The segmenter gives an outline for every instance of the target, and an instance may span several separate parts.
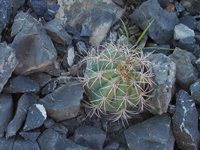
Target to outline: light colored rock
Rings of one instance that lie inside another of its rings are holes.
[[[183,39],[189,37],[194,37],[195,35],[194,31],[185,25],[181,23],[177,25],[176,25],[174,29],[174,39],[177,40]]]

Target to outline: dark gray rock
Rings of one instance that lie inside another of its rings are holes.
[[[15,72],[17,74],[21,74],[26,75],[31,74],[37,72],[47,72],[47,73],[51,71],[53,67],[51,65],[55,62],[57,55],[57,53],[50,38],[46,33],[43,27],[40,23],[28,23],[28,24],[24,26],[20,32],[15,36],[14,40],[11,45],[16,51],[16,55],[19,62],[18,66],[16,67]],[[21,20],[24,20],[26,18],[20,17]]]
[[[158,2],[163,9],[167,8],[167,4],[169,3],[169,0],[158,0]]]
[[[172,118],[173,131],[174,135],[178,148],[182,149],[183,150],[197,150],[198,148],[198,144],[200,140],[200,135],[198,129],[198,116],[197,109],[196,109],[194,101],[185,90],[180,90],[176,95],[176,111]]]
[[[60,123],[65,126],[68,130],[68,131],[70,134],[74,134],[75,129],[79,126],[80,126],[80,125],[75,118],[70,119],[66,120],[65,120]]]
[[[47,128],[51,128],[55,123],[55,121],[53,119],[49,118],[47,118],[44,123],[44,127]]]
[[[66,26],[66,31],[70,34],[75,35],[73,36],[77,35],[80,35],[80,32],[68,24]]]
[[[197,23],[196,19],[188,15],[187,15],[185,16],[184,16],[179,19],[180,23],[181,23],[187,26],[191,29],[193,30],[196,29],[197,25]]]
[[[52,92],[56,89],[56,86],[58,82],[57,78],[53,78],[55,79],[51,79],[51,81],[42,89],[41,94],[44,95],[48,94]]]
[[[72,38],[71,37],[64,28],[60,21],[55,18],[55,19],[52,20],[44,25],[44,27],[46,31],[53,41],[54,41],[61,44],[66,45],[70,45],[72,41]]]
[[[91,32],[93,36],[94,37],[90,37],[90,43],[94,46],[99,45],[106,36],[112,25],[120,19],[117,16],[121,17],[125,10],[125,9],[122,8],[118,6],[110,0],[99,1],[83,0],[85,1],[76,0],[69,2],[71,3],[66,3],[65,0],[61,0],[57,3],[61,6],[56,15],[56,18],[60,20],[66,26],[67,23],[71,26],[75,28],[76,24],[78,23],[82,25],[87,25]],[[91,7],[86,7],[86,6],[90,6]]]
[[[168,111],[167,111],[170,115],[174,115],[176,108],[176,106],[171,104],[169,104]]]
[[[66,127],[67,126],[65,126],[60,123],[56,123],[50,128],[52,129],[62,135],[63,135],[67,136],[68,130]]]
[[[102,130],[101,130],[98,128],[93,127],[85,125],[83,125],[79,127],[75,130],[74,138],[75,142],[81,145],[92,148],[92,149],[101,150],[103,147],[104,142],[106,137],[106,133]]]
[[[189,90],[190,85],[195,82],[198,78],[198,72],[196,68],[193,65],[196,60],[196,57],[190,52],[180,50],[176,49],[169,57],[171,58],[171,60],[175,62],[176,66],[176,81],[177,83],[182,89]]]
[[[197,24],[197,28],[200,32],[200,21],[199,20]]]
[[[178,47],[185,50],[192,52],[194,51],[196,47],[195,42],[196,44],[196,41],[194,37],[187,37],[183,39],[181,39],[179,40]]]
[[[7,126],[11,120],[13,116],[13,100],[11,95],[9,94],[0,94],[0,120],[1,120],[0,123],[0,137],[3,137]]]
[[[47,84],[47,83],[51,81],[51,76],[45,73],[35,73],[31,75],[30,78],[38,83],[40,87],[42,87]]]
[[[175,40],[178,40],[183,39],[189,37],[194,37],[195,35],[194,31],[185,25],[181,23],[179,24],[174,27],[174,32],[173,36]]]
[[[35,129],[37,130],[34,130],[26,132],[22,131],[23,132],[19,132],[20,136],[22,136],[25,140],[29,140],[33,142],[36,141],[36,140],[41,133],[39,129]]]
[[[159,45],[155,46],[155,49],[153,48],[154,46],[150,49],[143,49],[144,54],[145,53],[149,52],[153,52],[153,54],[160,53],[161,53],[168,56],[170,54],[170,50],[168,49],[170,49],[170,45]],[[162,49],[162,48],[166,48],[167,49]]]
[[[26,0],[12,0],[12,5],[13,3],[12,10],[12,14],[15,15],[18,9],[22,6],[23,6],[23,5],[25,1]]]
[[[200,14],[200,1],[193,1],[193,4],[189,10],[192,15],[199,14]],[[189,0],[189,2],[190,2],[190,1]]]
[[[80,36],[81,34],[81,36],[92,37],[93,36],[90,30],[87,25],[83,25],[82,28]]]
[[[15,50],[10,47],[4,42],[5,43],[0,43],[0,67],[1,65],[0,70],[0,94],[2,90],[5,84],[6,84],[12,73],[18,64],[19,63],[16,57]]]
[[[67,48],[67,52],[64,56],[63,59],[63,63],[62,64],[64,68],[68,68],[72,66],[74,62],[75,58],[75,53],[74,48],[75,47],[71,46]]]
[[[67,46],[54,42],[53,43],[55,48],[58,54],[59,55],[64,56],[67,52]]]
[[[44,14],[44,19],[48,21],[50,21],[54,19],[55,15],[59,9],[60,7],[61,6],[57,4],[53,4],[49,6],[47,10]]]
[[[195,63],[199,71],[200,71],[200,58],[198,58]]]
[[[9,22],[11,13],[12,13],[12,1],[14,0],[1,0],[0,3],[1,8],[0,9],[1,18],[0,21],[0,33],[1,34],[3,30],[6,26],[7,23]],[[1,39],[1,35],[0,35],[0,39]]]
[[[17,105],[17,109],[14,117],[10,122],[7,127],[6,132],[6,137],[7,139],[12,136],[16,135],[17,131],[19,130],[22,125],[22,124],[25,120],[28,110],[28,108],[32,105],[36,103],[39,98],[38,96],[33,93],[26,93],[22,95],[19,100]]]
[[[15,140],[13,148],[13,150],[40,150],[40,148],[37,142],[36,141],[32,142],[33,141],[24,140],[20,137],[18,137],[17,140]]]
[[[67,136],[62,135],[51,129],[48,129],[44,131],[38,139],[38,141],[39,145],[42,150],[64,150],[68,149],[75,150],[87,150],[87,148],[77,144],[70,140],[65,137]]]
[[[157,1],[158,0],[149,0],[146,2],[142,3],[140,7],[134,11],[132,15],[130,15],[130,18],[132,21],[134,23],[144,30],[146,29],[146,28],[152,20],[153,18],[155,19],[153,23],[148,30],[147,33],[150,37],[152,39],[157,43],[160,44],[167,44],[171,43],[171,38],[172,40],[173,34],[174,26],[178,24],[179,22],[179,21],[175,13],[173,12],[168,12],[163,9],[162,8]]]
[[[103,150],[117,150],[119,147],[119,143],[115,141],[105,147]]]
[[[28,4],[30,8],[32,8],[37,15],[42,16],[43,16],[45,12],[47,9],[47,4],[46,0],[29,0],[27,4]]]
[[[5,86],[4,87],[3,92],[8,93],[20,93],[33,92],[37,93],[38,91],[39,93],[40,87],[37,82],[36,82],[30,78],[31,77],[25,76],[20,75],[18,76],[13,78],[9,80]]]
[[[156,149],[165,150],[163,149],[173,150],[174,148],[174,141],[175,143],[174,137],[172,133],[171,126],[171,119],[169,115],[165,114],[161,115],[159,115],[151,118],[141,123],[137,124],[133,126],[124,131],[124,133],[129,149],[134,150],[145,150]]]
[[[49,94],[42,99],[39,100],[39,103],[44,105],[44,107],[45,107],[49,117],[50,117],[57,121],[61,121],[63,120],[72,118],[77,116],[80,106],[80,100],[82,99],[83,95],[83,91],[80,83],[76,81],[72,82],[68,82],[67,85],[62,86],[55,90],[53,93]]]
[[[190,91],[192,99],[196,101],[194,102],[197,102],[199,105],[200,103],[200,79],[196,80],[190,87]]]
[[[176,9],[177,12],[182,12],[186,9],[177,1],[174,1],[174,5]]]
[[[28,112],[24,127],[23,126],[23,131],[29,131],[33,129],[39,128],[42,124],[43,126],[43,124],[47,117],[46,111],[43,105],[39,104],[34,104],[29,108]]]
[[[85,56],[83,55],[87,55],[87,51],[88,53],[86,46],[84,42],[80,41],[76,43],[76,47],[78,51],[79,54]]]
[[[14,140],[16,139],[12,138],[8,139],[2,138],[0,138],[0,150],[13,150]]]
[[[167,112],[168,106],[171,100],[175,86],[176,77],[175,79],[176,71],[176,66],[175,64],[170,58],[163,54],[153,54],[148,57],[148,58],[152,63],[152,69],[155,74],[153,81],[157,84],[154,85],[154,90],[152,94],[154,97],[148,102],[151,107],[149,109],[151,113],[156,114],[162,114]]]

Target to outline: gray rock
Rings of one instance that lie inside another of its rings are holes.
[[[92,37],[93,36],[90,30],[87,25],[83,25],[82,28],[80,36]]]
[[[32,142],[33,141],[24,140],[20,137],[18,137],[17,140],[15,140],[13,148],[13,150],[40,150],[40,148],[37,142],[36,141]]]
[[[198,58],[195,63],[199,71],[200,71],[200,58]]]
[[[182,12],[186,9],[177,1],[174,1],[174,5],[176,9],[177,12]]]
[[[194,0],[181,0],[180,3],[180,4],[188,10],[190,10],[190,9],[194,2]]]
[[[190,87],[190,91],[192,99],[196,101],[194,102],[197,102],[199,105],[200,103],[200,79],[196,80]]]
[[[56,49],[55,49],[51,40],[47,35],[43,27],[40,23],[27,23],[25,26],[23,21],[21,21],[23,25],[19,26],[22,27],[21,31],[15,36],[14,40],[10,46],[16,50],[16,54],[17,58],[19,61],[19,63],[15,70],[15,74],[21,74],[26,75],[31,74],[37,72],[47,72],[52,69],[47,68],[50,67],[55,62],[57,55]],[[26,20],[25,16],[21,17],[18,18],[22,20]]]
[[[121,17],[125,10],[121,8],[115,4],[110,0],[99,1],[95,0],[96,1],[87,0],[81,1],[77,0],[71,1],[68,3],[65,2],[65,0],[59,0],[58,3],[61,6],[56,15],[56,18],[63,22],[66,27],[66,22],[70,25],[75,28],[76,24],[78,23],[82,25],[87,24],[87,25],[91,32],[93,36],[94,37],[90,37],[90,44],[91,42],[93,46],[99,45],[101,42],[106,36],[112,25],[119,19],[117,16]],[[85,6],[90,6],[88,7]]]
[[[35,129],[37,130],[33,130],[28,132],[21,131],[23,132],[19,132],[20,136],[22,136],[25,140],[29,140],[33,142],[36,141],[36,140],[41,133],[39,129]]]
[[[67,52],[67,50],[68,46],[63,45],[55,42],[53,42],[54,46],[57,51],[58,55],[64,56]]]
[[[190,85],[195,82],[198,78],[198,74],[197,70],[193,65],[196,60],[196,57],[190,52],[180,50],[176,50],[168,57],[172,58],[170,59],[175,62],[176,66],[176,77],[177,83],[182,89],[189,90]]]
[[[189,27],[190,29],[195,30],[197,26],[197,22],[196,19],[188,15],[184,16],[179,19],[180,23],[181,23]]]
[[[195,35],[194,31],[185,25],[181,23],[177,25],[174,27],[174,39],[177,40],[183,39],[187,37],[194,37]]]
[[[153,107],[151,107],[149,108],[150,112],[154,114],[162,114],[167,112],[168,106],[171,100],[175,86],[176,77],[175,79],[176,71],[176,66],[175,64],[170,58],[163,54],[153,54],[148,57],[148,59],[153,63],[152,66],[153,72],[155,73],[154,82],[157,84],[155,85],[154,86],[154,90],[152,94],[153,95],[155,96],[150,100],[149,101],[149,105]]]
[[[79,54],[82,55],[87,55],[88,50],[87,49],[85,43],[81,41],[78,41],[76,44],[77,49]]]
[[[62,135],[63,135],[67,136],[68,130],[66,127],[67,126],[65,126],[60,123],[56,123],[50,128],[52,129]]]
[[[14,140],[16,139],[12,138],[8,139],[2,138],[0,138],[0,150],[13,150]]]
[[[15,15],[18,9],[24,4],[25,0],[12,0],[13,7],[12,8],[12,14]]]
[[[51,81],[51,76],[45,73],[42,73],[38,72],[40,73],[35,73],[30,76],[30,78],[38,83],[40,87],[42,87],[47,84],[47,83]]]
[[[2,90],[5,84],[6,84],[12,73],[18,64],[19,63],[16,57],[15,50],[10,47],[4,42],[5,43],[0,43],[0,94]]]
[[[159,45],[155,46],[151,46],[151,49],[143,49],[143,51],[144,53],[151,52],[154,54],[159,53],[161,53],[167,56],[170,54],[170,50],[168,49],[170,49],[170,45]],[[166,50],[164,49],[161,48],[166,48]],[[154,47],[156,48],[153,48]]]
[[[55,123],[55,121],[53,119],[49,118],[47,118],[44,123],[44,127],[47,128],[51,128]]]
[[[38,141],[39,145],[42,150],[69,150],[67,149],[72,150],[87,150],[87,148],[77,144],[70,140],[65,137],[67,136],[62,135],[51,129],[48,129],[44,131],[38,139]]]
[[[193,4],[189,10],[192,15],[199,14],[200,12],[200,1],[196,0],[198,1],[194,0],[193,1],[194,3]],[[189,0],[188,0],[189,2],[191,1]]]
[[[63,59],[63,63],[62,64],[64,68],[68,68],[72,66],[74,62],[75,58],[75,51],[73,46],[71,46],[67,48],[67,53],[64,55]]]
[[[55,15],[59,9],[60,7],[61,6],[57,4],[54,4],[50,5],[44,15],[44,19],[48,21],[50,21],[54,19]]]
[[[71,37],[64,28],[60,21],[59,20],[55,18],[55,19],[52,20],[45,24],[44,27],[47,33],[51,38],[53,41],[64,45],[70,45],[72,43],[72,39]]]
[[[0,94],[0,113],[1,111],[0,116],[0,137],[3,137],[4,135],[5,130],[7,126],[11,120],[13,116],[13,103],[12,96],[9,94]]]
[[[54,120],[59,121],[72,118],[77,116],[80,106],[80,100],[82,99],[83,95],[83,91],[80,83],[75,81],[76,82],[68,82],[67,85],[62,86],[55,90],[53,93],[49,94],[42,99],[39,100],[39,103],[44,105],[49,117],[52,117]]]
[[[36,82],[30,78],[31,77],[25,76],[20,75],[18,76],[13,78],[9,80],[5,86],[4,87],[3,92],[8,93],[20,93],[33,92],[37,93],[38,91],[39,93],[40,87],[37,82]]]
[[[148,30],[147,33],[150,37],[152,39],[157,43],[160,44],[168,44],[170,43],[173,36],[173,34],[174,26],[178,24],[179,22],[179,21],[175,13],[173,12],[168,12],[163,9],[156,0],[149,0],[146,2],[142,3],[140,7],[134,11],[132,15],[130,15],[130,20],[131,18],[132,22],[139,26],[142,30],[145,30],[146,28],[152,20],[153,18],[155,19],[153,23]]]
[[[141,123],[135,125],[131,127],[124,131],[124,133],[129,149],[134,150],[144,150],[157,149],[162,150],[166,149],[169,150],[173,150],[174,148],[174,141],[175,143],[174,137],[172,133],[171,126],[171,119],[169,115],[165,114],[161,115],[159,115],[151,118]]]
[[[173,131],[178,148],[179,148],[182,150],[197,150],[198,148],[198,144],[200,140],[200,135],[198,129],[198,115],[197,110],[195,106],[194,100],[192,99],[191,98],[187,92],[183,90],[180,90],[176,95],[176,111],[172,118]]]
[[[200,32],[200,21],[198,21],[197,28]]]
[[[65,126],[68,130],[68,131],[70,134],[74,134],[75,129],[80,125],[76,119],[74,118],[66,120],[65,120],[60,123]]]
[[[192,52],[194,51],[196,47],[195,42],[196,44],[196,41],[194,37],[187,37],[183,39],[181,39],[179,40],[178,45],[179,48]]]
[[[105,147],[103,150],[117,150],[119,147],[119,143],[115,141]]]
[[[6,137],[7,139],[12,136],[16,135],[17,132],[20,128],[25,120],[27,112],[28,112],[28,108],[32,105],[36,103],[39,98],[38,96],[33,93],[27,93],[23,94],[19,100],[17,105],[17,109],[14,117],[10,122],[7,127],[6,132]]]
[[[57,78],[52,79],[43,89],[42,88],[41,94],[44,95],[48,94],[52,92],[56,89],[56,86],[58,82]]]
[[[43,124],[47,117],[46,111],[43,105],[39,104],[34,104],[29,108],[28,112],[24,127],[23,126],[23,131],[29,131],[33,129],[39,128],[42,124],[43,126]]]
[[[30,8],[32,8],[37,15],[42,16],[43,16],[45,12],[47,9],[47,4],[46,0],[29,0],[27,4],[28,4]]]
[[[92,149],[101,150],[103,147],[104,142],[106,137],[106,133],[102,130],[101,130],[98,128],[93,127],[85,125],[83,125],[79,127],[75,130],[74,138],[75,142],[81,145],[92,148]]]

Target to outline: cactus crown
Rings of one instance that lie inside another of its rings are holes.
[[[151,63],[147,59],[148,55],[144,55],[142,50],[137,49],[133,50],[127,46],[119,44],[108,43],[103,46],[102,51],[92,55],[88,55],[85,59],[87,61],[87,65],[84,80],[84,88],[88,97],[90,101],[86,103],[89,108],[93,108],[90,115],[97,114],[95,115],[99,116],[99,112],[104,113],[109,113],[113,114],[113,121],[116,121],[120,119],[124,119],[126,120],[131,117],[131,114],[136,114],[142,111],[146,105],[148,107],[148,100],[151,96],[150,94],[153,89],[153,83],[152,79],[153,75],[151,67]]]

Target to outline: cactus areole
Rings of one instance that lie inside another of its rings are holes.
[[[132,114],[138,113],[143,110],[144,106],[148,106],[148,99],[152,96],[148,94],[153,90],[153,82],[151,78],[153,77],[151,66],[151,63],[147,59],[148,56],[144,56],[142,50],[134,49],[130,49],[126,46],[111,44],[105,44],[101,53],[93,55],[89,55],[86,59],[87,61],[87,65],[84,80],[84,88],[90,102],[86,104],[92,109],[93,114],[99,114],[99,112],[106,113],[110,113],[114,114],[114,121],[122,118],[127,120],[130,116]]]

